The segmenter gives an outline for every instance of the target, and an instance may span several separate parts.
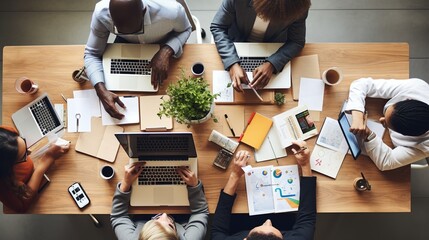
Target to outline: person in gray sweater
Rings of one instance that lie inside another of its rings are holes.
[[[143,170],[144,163],[125,165],[125,172],[123,180],[118,183],[113,199],[112,207],[111,220],[112,227],[116,235],[119,240],[126,239],[137,239],[141,240],[152,239],[188,239],[193,240],[204,239],[206,233],[209,213],[207,201],[203,191],[203,186],[194,173],[187,168],[178,168],[178,172],[187,185],[191,214],[187,223],[176,223],[173,217],[165,213],[160,213],[152,217],[152,220],[141,220],[133,221],[128,214],[132,184]]]

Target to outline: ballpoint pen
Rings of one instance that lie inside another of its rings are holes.
[[[234,137],[235,137],[235,133],[233,129],[230,124],[229,119],[227,114],[224,114],[225,119],[228,126],[233,136]]]
[[[256,90],[250,83],[250,82],[246,85],[248,85],[250,89],[252,89],[256,96],[262,101],[264,101],[262,97],[260,96]]]

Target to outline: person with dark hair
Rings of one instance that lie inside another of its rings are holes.
[[[249,152],[242,150],[235,155],[233,162],[233,168],[225,186],[221,191],[212,224],[211,237],[212,240],[231,240],[235,239],[260,240],[279,240],[283,239],[294,240],[312,240],[314,236],[316,220],[316,177],[313,178],[310,163],[310,151],[304,141],[298,141],[293,144],[299,147],[299,150],[292,148],[299,167],[302,173],[300,180],[300,202],[296,219],[288,219],[289,213],[283,213],[264,215],[259,215],[257,219],[254,219],[255,216],[240,216],[241,220],[233,221],[232,209],[236,196],[236,190],[240,180],[244,173],[242,167],[246,166],[249,156]],[[290,220],[295,220],[293,224],[289,224]],[[293,226],[289,230],[289,225]],[[241,230],[242,228],[248,230]]]
[[[251,85],[257,89],[265,87],[269,82],[272,74],[280,72],[287,63],[301,51],[305,44],[306,27],[305,23],[311,3],[310,0],[302,0],[298,1],[292,0],[224,0],[213,20],[210,27],[217,48],[226,70],[228,70],[235,90],[239,91],[243,90],[241,84],[245,84],[249,83],[246,73],[240,65],[240,60],[235,48],[233,42],[271,42],[284,43],[276,52],[267,58],[265,62],[253,71],[253,80]]]
[[[5,126],[0,126],[0,200],[4,206],[14,211],[21,213],[26,212],[33,202],[37,194],[44,175],[49,168],[54,162],[58,158],[69,149],[69,145],[61,146],[52,145],[38,162],[37,166],[34,167],[25,139],[19,136],[18,132],[13,128]]]
[[[352,121],[350,131],[357,135],[364,140],[363,145],[368,155],[381,171],[393,169],[415,162],[429,156],[429,84],[423,80],[415,78],[407,80],[387,80],[381,79],[375,80],[371,78],[361,78],[351,83],[349,97],[346,110],[352,112]],[[389,99],[383,108],[384,116],[380,118],[380,122],[388,129],[392,142],[395,147],[392,149],[382,141],[382,136],[378,136],[365,125],[365,97]]]
[[[161,44],[160,50],[154,55],[151,61],[151,82],[155,89],[160,83],[167,78],[169,66],[169,62],[172,57],[177,58],[181,56],[183,52],[183,46],[189,37],[192,31],[191,25],[188,19],[185,11],[181,4],[174,1],[158,0],[160,1],[148,0],[102,0],[96,4],[94,12],[92,17],[89,37],[85,49],[84,58],[86,73],[95,89],[99,98],[109,115],[118,119],[122,119],[124,115],[120,113],[115,105],[117,103],[120,107],[125,107],[123,103],[117,95],[107,90],[105,84],[102,62],[102,56],[105,50],[110,33],[117,36],[115,42],[120,43],[150,43]]]

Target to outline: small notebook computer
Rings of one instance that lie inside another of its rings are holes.
[[[158,88],[155,89],[151,83],[151,69],[149,65],[152,58],[158,51],[160,48],[158,44],[108,44],[102,58],[105,81],[106,88],[111,91],[124,91],[147,92],[157,92]]]
[[[270,56],[278,50],[285,43],[234,43],[237,53],[240,58],[240,63],[241,67],[245,70],[248,76],[252,76],[250,80],[252,82],[253,76],[252,71],[266,61],[266,58]],[[289,61],[284,67],[281,71],[276,74],[273,74],[270,81],[263,89],[287,89],[291,87],[291,67]],[[243,88],[247,89],[249,87],[243,84]]]
[[[46,92],[31,102],[16,112],[12,114],[12,119],[21,137],[25,138],[28,146],[29,147],[36,143],[45,136],[52,133],[56,134],[57,133],[64,129],[64,125],[54,108],[54,107]]]
[[[116,133],[115,135],[122,147],[130,158],[130,163],[138,161],[146,161],[143,171],[137,180],[133,183],[130,204],[132,206],[189,206],[188,194],[186,185],[175,170],[180,166],[184,166],[188,167],[197,175],[197,155],[193,138],[192,133],[188,132],[126,132],[124,133]]]

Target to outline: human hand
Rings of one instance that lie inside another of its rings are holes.
[[[115,104],[116,102],[120,107],[125,108],[125,104],[121,101],[117,95],[107,90],[104,83],[100,82],[101,83],[97,83],[94,87],[100,100],[103,105],[104,108],[109,115],[114,118],[118,119],[122,119],[124,116],[123,114],[119,112]]]
[[[361,137],[366,135],[366,129],[367,127],[365,123],[367,121],[365,120],[366,116],[363,112],[354,110],[352,110],[352,121],[350,129],[350,132]]]
[[[44,172],[46,172],[49,167],[53,164],[56,159],[57,159],[69,150],[70,146],[70,143],[59,146],[54,144],[51,144],[48,149],[45,153],[43,157],[39,160],[38,165],[43,171]]]
[[[239,92],[243,92],[243,87],[242,89],[241,83],[246,83],[244,84],[250,83],[250,82],[247,77],[247,75],[243,68],[238,64],[240,63],[234,63],[229,70],[229,74],[232,81],[233,86],[235,90]]]
[[[125,169],[123,180],[122,180],[120,188],[122,192],[128,192],[132,184],[137,178],[143,170],[146,163],[147,162],[138,161],[140,162],[136,162],[125,165],[124,169]]]
[[[254,70],[253,73],[253,80],[251,84],[255,89],[261,89],[265,87],[269,82],[273,73],[274,69],[273,65],[269,62],[265,62]]]
[[[310,154],[310,151],[305,141],[292,141],[293,146],[291,150],[292,150],[299,166],[301,167],[303,176],[311,176]],[[298,147],[297,149],[293,147]]]
[[[243,169],[241,168],[246,166],[249,158],[250,156],[248,151],[244,150],[239,150],[241,151],[237,152],[233,160],[234,164],[233,163],[233,168],[231,174],[232,176],[241,177],[244,173]]]
[[[151,77],[151,83],[155,89],[161,84],[163,80],[165,80],[168,76],[169,62],[171,57],[174,53],[173,49],[170,47],[166,45],[164,45],[154,56],[151,61],[150,66],[152,70]]]
[[[179,167],[177,170],[178,173],[188,186],[193,187],[197,186],[198,182],[198,179],[195,173],[188,168],[186,167]]]

